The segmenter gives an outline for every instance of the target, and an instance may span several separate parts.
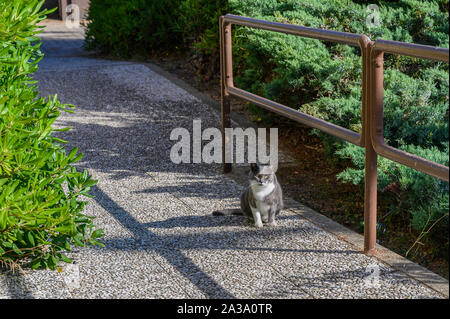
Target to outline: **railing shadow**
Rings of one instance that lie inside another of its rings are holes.
[[[165,258],[167,262],[175,268],[204,294],[209,297],[214,298],[234,298],[234,296],[203,271],[187,256],[179,249],[175,248],[167,249],[163,249],[160,245],[156,245],[152,250]],[[142,238],[142,234],[145,234],[146,240],[150,239],[150,243],[154,242],[157,243],[161,241],[161,237],[147,230],[129,213],[119,205],[113,201],[110,197],[97,187],[95,187],[92,192],[96,201],[116,219],[119,223],[125,227],[138,239]],[[178,263],[179,260],[183,260],[183,264]]]
[[[174,235],[162,235],[152,232],[149,228],[157,229],[179,227],[215,227],[225,223],[229,226],[242,226],[244,222],[242,217],[228,217],[222,218],[218,217],[208,218],[208,216],[183,216],[170,218],[164,221],[145,223],[140,223],[132,215],[119,205],[98,187],[94,187],[92,193],[95,197],[96,202],[101,206],[123,226],[134,235],[134,245],[130,245],[129,239],[117,238],[109,239],[104,241],[106,247],[98,249],[150,250],[160,255],[203,293],[210,298],[234,298],[233,295],[196,265],[192,260],[183,253],[183,249],[210,249],[233,250],[285,252],[300,253],[361,254],[361,252],[348,250],[295,249],[277,248],[260,246],[259,243],[266,242],[269,237],[275,238],[299,231],[298,227],[278,229],[264,229],[256,231],[252,229],[241,231],[220,231],[203,233]],[[320,230],[311,227],[308,232]],[[251,240],[239,241],[246,238]]]

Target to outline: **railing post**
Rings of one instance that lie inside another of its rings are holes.
[[[372,112],[367,108],[364,116],[365,126],[365,181],[364,204],[364,252],[367,254],[375,254],[377,222],[377,154],[374,149],[371,138],[371,129],[375,119],[371,117]],[[363,71],[365,71],[366,81],[366,86],[363,88],[368,91],[366,95],[367,99],[367,107],[372,109],[375,96],[379,96],[380,92],[375,89],[373,78],[376,65],[372,59],[372,47],[375,42],[371,42],[368,46],[366,56],[363,60]],[[381,90],[381,95],[383,94]]]
[[[219,18],[220,30],[220,54],[221,76],[221,103],[222,125],[222,153],[223,173],[229,173],[232,169],[232,163],[226,163],[226,154],[230,149],[230,142],[229,137],[225,134],[226,130],[225,129],[231,127],[230,112],[231,111],[230,104],[230,97],[225,85],[232,86],[232,74],[229,69],[232,69],[231,30],[231,23],[224,25],[223,21],[223,17]]]

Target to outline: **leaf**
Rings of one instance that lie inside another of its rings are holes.
[[[67,263],[72,263],[72,260],[68,258],[68,257],[63,254],[61,254],[60,257],[61,260]]]
[[[35,243],[33,235],[31,231],[30,230],[27,234],[28,241],[29,241],[32,246],[35,246]]]
[[[55,266],[58,264],[59,260],[59,258],[53,255],[52,254],[50,258],[52,262]]]
[[[64,127],[66,128],[58,129],[53,129],[53,131],[63,132],[68,131],[73,128],[69,127]],[[53,137],[54,139],[56,138],[54,137]]]
[[[56,137],[52,136],[52,138],[54,141],[59,142],[63,144],[65,144],[69,142],[65,140],[63,140],[61,139]]]
[[[30,264],[31,268],[34,269],[38,269],[40,267],[41,263],[41,258],[35,258],[37,259],[33,259]]]
[[[7,211],[0,211],[0,230],[2,230],[2,231],[6,229],[7,223],[8,215]]]
[[[70,225],[66,225],[64,226],[59,226],[53,229],[53,231],[61,233],[70,233],[72,230],[72,226]]]
[[[103,231],[102,229],[98,229],[96,230],[91,234],[91,238],[98,238],[104,236]]]
[[[80,160],[83,156],[83,153],[79,153],[73,160],[72,162],[76,162]]]
[[[73,159],[78,151],[78,147],[76,147],[72,149],[68,156],[69,159]]]
[[[98,180],[91,180],[87,181],[84,185],[83,183],[83,187],[88,188],[86,187],[90,187],[97,184],[98,182]]]

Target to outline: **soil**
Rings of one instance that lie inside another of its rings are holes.
[[[277,174],[285,194],[337,222],[363,235],[364,203],[364,186],[347,183],[343,183],[335,176],[347,167],[353,166],[350,162],[328,155],[322,142],[317,136],[311,134],[311,129],[301,124],[274,114],[269,115],[269,123],[249,111],[246,102],[233,98],[231,104],[234,113],[238,113],[250,120],[263,127],[273,126],[278,128],[279,149],[294,158],[295,162],[286,166],[280,165]],[[446,246],[425,237],[415,244],[420,233],[410,227],[410,214],[390,214],[389,208],[395,201],[396,189],[380,192],[378,198],[378,210],[379,232],[377,236],[378,243],[448,279],[449,275],[448,252],[448,237]],[[215,100],[220,101],[220,95],[219,74],[209,70],[200,73],[202,60],[185,54],[176,53],[166,54],[160,56],[145,57],[145,61],[153,63],[170,73],[185,81],[201,92],[208,95]],[[406,257],[406,252],[413,246],[410,252]],[[142,56],[134,59],[142,61]]]

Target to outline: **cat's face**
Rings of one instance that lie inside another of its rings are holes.
[[[275,174],[274,175],[273,167],[270,165],[252,163],[250,166],[251,169],[249,174],[250,182],[252,183],[256,183],[261,186],[266,185],[273,183]]]

